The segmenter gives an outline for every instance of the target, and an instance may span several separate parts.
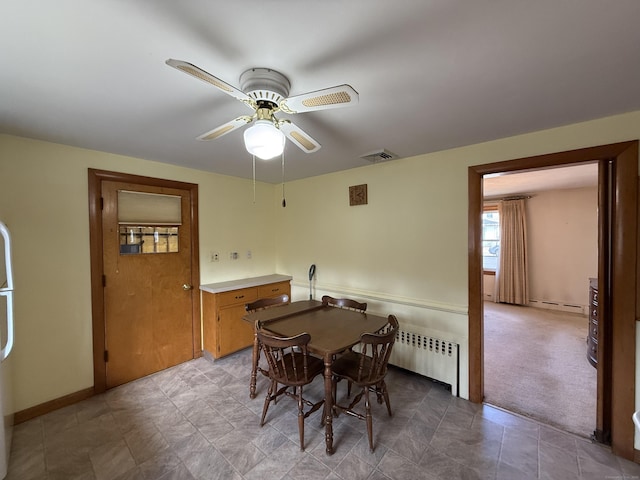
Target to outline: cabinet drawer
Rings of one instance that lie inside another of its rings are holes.
[[[245,304],[254,301],[258,298],[257,288],[253,287],[250,288],[242,289],[225,292],[218,294],[218,301],[219,307],[230,306],[228,305]]]
[[[258,286],[258,298],[263,298],[272,297],[284,294],[290,294],[290,286],[289,282],[281,282],[277,283]]]

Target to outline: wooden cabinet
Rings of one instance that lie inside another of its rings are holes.
[[[260,298],[274,297],[284,294],[290,295],[290,283],[291,277],[282,275],[267,275],[269,276],[256,277],[205,285],[201,286],[203,345],[205,351],[214,358],[219,358],[247,347],[253,345],[254,334],[252,325],[241,318],[245,315],[245,305]]]
[[[589,323],[588,327],[589,329],[587,339],[587,359],[591,365],[597,368],[598,338],[598,286],[597,279],[591,278],[590,280],[589,295]]]

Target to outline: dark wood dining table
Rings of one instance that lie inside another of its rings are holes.
[[[294,302],[285,305],[247,314],[242,319],[254,323],[259,320],[263,328],[277,335],[290,337],[305,332],[310,334],[311,338],[308,348],[311,353],[321,356],[324,361],[324,380],[325,400],[324,417],[326,450],[327,454],[333,454],[333,433],[332,424],[333,414],[332,363],[335,355],[359,343],[361,333],[377,332],[389,322],[386,317],[323,305],[320,301],[307,300]],[[255,397],[256,376],[258,357],[257,338],[254,342],[253,361],[253,369],[251,377],[250,392],[251,398]]]

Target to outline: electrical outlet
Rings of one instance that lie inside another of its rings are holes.
[[[215,262],[219,261],[219,253],[217,252],[212,252],[214,251],[210,252],[210,262]]]
[[[251,250],[247,250],[246,254],[246,258],[248,259],[252,259],[252,254]]]
[[[239,258],[238,253],[239,252],[230,252],[229,256],[231,260],[237,260]]]

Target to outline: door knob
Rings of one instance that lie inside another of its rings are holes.
[[[183,283],[182,289],[186,291],[194,289],[193,288],[193,286],[185,283],[184,285]]]

